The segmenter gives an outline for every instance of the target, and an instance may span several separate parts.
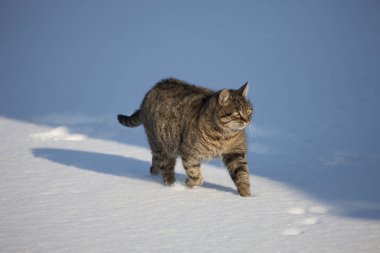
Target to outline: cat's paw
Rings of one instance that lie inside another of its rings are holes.
[[[166,186],[170,186],[174,185],[174,184],[176,180],[175,175],[173,174],[165,174],[164,176],[163,174],[163,179],[165,187]]]
[[[238,189],[238,193],[239,191],[240,196],[244,197],[248,197],[252,196],[251,192],[250,192],[249,188],[247,189]]]
[[[190,187],[199,186],[203,184],[203,177],[198,177],[200,178],[196,179],[187,178],[185,182],[188,187]]]
[[[155,167],[151,166],[150,169],[150,174],[152,175],[156,175],[160,174],[161,171],[160,168]]]
[[[176,180],[172,181],[168,182],[170,181],[164,181],[164,185],[167,187],[170,187],[175,185],[175,182]]]

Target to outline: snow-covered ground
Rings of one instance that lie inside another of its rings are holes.
[[[128,138],[143,135],[142,129],[124,129],[114,124],[101,120],[85,123],[85,119],[77,125],[50,127],[1,118],[0,129],[2,136],[1,146],[0,211],[0,246],[2,252],[227,252],[376,252],[380,249],[380,224],[378,220],[380,207],[378,202],[354,201],[343,204],[322,200],[298,188],[303,183],[308,190],[316,188],[327,195],[342,194],[338,189],[343,187],[350,194],[359,195],[370,194],[364,185],[352,192],[347,186],[357,184],[361,179],[349,169],[346,178],[340,178],[334,163],[326,165],[330,174],[325,178],[317,174],[327,172],[311,168],[294,169],[295,164],[281,164],[282,170],[290,174],[295,184],[257,175],[257,171],[283,175],[281,171],[274,173],[275,167],[262,168],[253,164],[252,187],[255,196],[247,199],[239,196],[225,169],[218,165],[204,164],[203,169],[206,181],[204,186],[193,189],[186,188],[184,184],[185,175],[180,163],[177,167],[178,181],[174,187],[164,187],[159,177],[149,175],[150,152],[146,145],[128,144]],[[85,134],[72,133],[70,128],[92,129],[93,123],[102,128],[101,134],[108,135],[109,140],[91,137]],[[373,212],[371,217],[361,216],[361,210]],[[342,213],[341,207],[350,210],[358,210],[358,213]],[[318,182],[308,182],[310,172]],[[249,156],[249,162],[254,163],[255,153]],[[332,174],[336,175],[335,182],[330,182]],[[111,141],[116,137],[123,142]],[[266,159],[276,159],[276,155]]]
[[[380,252],[380,115],[377,110],[380,106],[380,6],[378,1],[199,1],[24,1],[2,0],[0,4],[0,252],[312,252]],[[205,181],[202,187],[187,189],[184,185],[185,175],[180,161],[176,169],[178,181],[174,187],[164,187],[160,178],[149,175],[150,154],[143,128],[129,129],[118,125],[115,116],[119,113],[127,114],[136,110],[146,92],[157,80],[172,76],[215,89],[240,87],[243,82],[249,81],[251,86],[249,95],[255,107],[252,129],[247,131],[249,146],[249,160],[253,198],[241,198],[220,161],[211,161],[202,165]]]

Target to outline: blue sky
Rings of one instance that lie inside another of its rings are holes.
[[[379,139],[380,120],[375,108],[380,108],[379,96],[380,64],[380,5],[378,1],[333,1],[0,1],[0,72],[0,114],[7,117],[25,120],[48,113],[75,112],[93,115],[134,111],[138,107],[145,92],[161,78],[172,76],[215,89],[240,87],[247,80],[251,85],[250,97],[256,108],[255,125],[278,128],[294,137],[282,141],[296,141],[291,146],[301,142],[313,146],[313,138],[320,138],[318,145],[333,145],[335,149],[351,147],[352,150],[380,150]]]

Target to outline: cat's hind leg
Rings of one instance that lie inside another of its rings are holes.
[[[182,158],[183,165],[187,175],[186,184],[187,186],[191,187],[195,186],[199,186],[203,184],[203,177],[200,170],[200,161],[194,159],[183,157]]]
[[[153,162],[152,161],[152,166],[150,167],[150,171],[151,175],[156,175],[160,174],[161,170],[160,167],[156,166],[153,166]]]
[[[175,176],[175,172],[174,170],[176,161],[176,157],[170,156],[164,153],[160,152],[154,152],[153,155],[152,162],[152,166],[150,170],[151,174],[156,174],[161,173],[165,186],[169,186],[174,184],[176,180]]]

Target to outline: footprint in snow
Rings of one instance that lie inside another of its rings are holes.
[[[302,207],[293,207],[286,209],[287,213],[294,215],[298,215],[303,216],[306,214],[312,214],[307,217],[303,217],[300,222],[303,225],[309,225],[307,226],[318,224],[320,221],[320,216],[326,213],[327,211],[328,210],[324,207],[320,206],[313,206],[306,209]],[[300,234],[304,232],[303,231],[302,228],[296,227],[289,227],[282,232],[283,235],[288,236],[295,236]]]

